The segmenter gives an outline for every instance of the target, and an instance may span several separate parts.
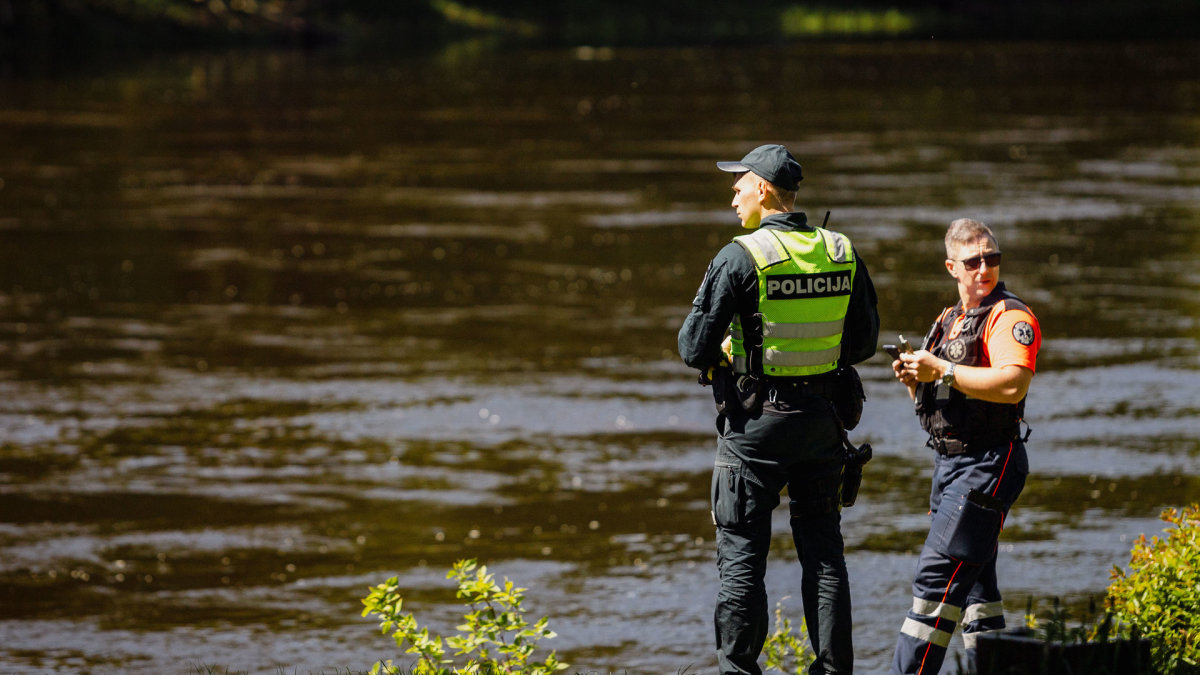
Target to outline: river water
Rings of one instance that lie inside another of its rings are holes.
[[[528,589],[529,614],[551,616],[552,646],[579,672],[712,672],[711,611],[717,583],[707,493],[714,443],[710,398],[676,356],[674,339],[710,257],[738,230],[726,176],[713,166],[764,142],[788,143],[806,168],[798,205],[853,238],[878,287],[884,336],[919,335],[955,292],[942,267],[941,237],[950,219],[971,215],[992,225],[1006,254],[1003,277],[1037,312],[1046,338],[1029,398],[1031,480],[1003,535],[1000,567],[1010,620],[1019,623],[1028,599],[1081,605],[1101,595],[1138,534],[1160,532],[1159,512],[1200,496],[1200,301],[1200,44],[963,44],[931,41],[700,49],[495,50],[466,42],[434,53],[382,60],[293,53],[170,56],[0,84],[0,672],[314,672],[364,670],[381,657],[407,661],[359,610],[369,586],[398,575],[417,618],[447,633],[459,610],[444,574],[455,559],[474,557]],[[881,355],[861,365],[869,399],[854,440],[875,446],[858,505],[844,511],[860,673],[883,671],[910,596],[909,583],[925,528],[930,458],[905,395]],[[768,589],[798,621],[798,577],[781,508]]]

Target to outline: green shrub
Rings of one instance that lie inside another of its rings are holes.
[[[568,664],[558,661],[553,651],[542,661],[531,660],[539,640],[557,636],[547,627],[548,619],[543,617],[531,626],[524,617],[522,607],[524,588],[517,588],[507,579],[502,587],[494,582],[494,576],[474,560],[457,561],[446,577],[455,579],[457,586],[456,597],[465,600],[470,610],[464,616],[466,622],[456,627],[460,635],[443,638],[420,626],[411,613],[401,613],[403,599],[395,577],[371,589],[369,595],[362,601],[365,606],[362,615],[377,614],[380,618],[381,633],[391,633],[398,647],[409,645],[405,652],[418,656],[410,671],[403,671],[390,661],[375,663],[371,674],[400,675],[405,672],[415,675],[496,675],[511,673],[526,675],[549,675],[567,668]],[[453,656],[466,657],[466,662],[456,666],[454,658],[447,658],[447,648],[454,650]]]
[[[782,601],[776,604],[774,630],[768,637],[764,646],[767,669],[804,675],[808,672],[808,668],[815,660],[815,655],[811,649],[803,618],[797,632],[793,633],[790,620],[782,615]],[[787,666],[790,659],[791,667]]]
[[[1128,572],[1114,566],[1106,598],[1107,606],[1121,628],[1151,641],[1151,655],[1156,671],[1165,675],[1200,674],[1200,504],[1194,504],[1181,511],[1167,509],[1161,515],[1162,520],[1174,525],[1165,541],[1156,536],[1148,540],[1143,533],[1134,544]]]

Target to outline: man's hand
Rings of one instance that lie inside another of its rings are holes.
[[[732,336],[726,336],[721,346],[721,350],[724,356],[725,360],[722,365],[727,365],[732,364],[733,359],[732,352]]]
[[[931,382],[940,378],[949,366],[949,362],[936,357],[926,350],[920,350],[912,353],[901,353],[899,361],[901,372],[897,372],[897,377],[906,384],[914,385],[919,382]],[[897,369],[896,363],[893,369]]]
[[[901,358],[892,362],[892,367],[895,377],[903,384],[907,387],[910,397],[915,400],[916,387],[918,383],[915,373],[908,370],[906,362],[902,359],[909,357],[915,356],[915,354],[901,354]]]

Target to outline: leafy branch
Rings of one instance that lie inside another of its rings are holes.
[[[533,661],[533,655],[540,640],[557,636],[548,627],[548,618],[540,618],[531,625],[524,616],[523,602],[525,589],[516,587],[508,578],[500,586],[486,568],[473,559],[457,561],[447,575],[457,583],[456,597],[465,601],[470,610],[464,615],[465,623],[457,626],[458,635],[443,638],[420,626],[413,614],[402,612],[403,600],[396,576],[373,588],[363,602],[365,608],[362,615],[377,614],[380,618],[381,633],[391,633],[398,647],[408,645],[406,652],[419,657],[411,672],[415,675],[496,675],[514,673],[533,675],[549,675],[567,668],[568,664],[558,660],[553,650],[543,661]],[[376,663],[370,672],[374,675],[399,675],[403,672],[389,660]],[[466,657],[465,662],[457,665],[453,657]],[[454,651],[450,658],[447,649]]]

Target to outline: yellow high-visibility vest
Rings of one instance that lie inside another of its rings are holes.
[[[841,351],[842,333],[857,265],[849,239],[845,235],[820,228],[802,231],[760,228],[752,233],[733,238],[753,257],[758,277],[759,296],[758,309],[762,319],[762,347],[751,344],[748,349],[760,349],[763,375],[780,377],[803,377],[834,371]],[[740,316],[735,315],[731,328],[734,372],[749,373],[747,343]]]

